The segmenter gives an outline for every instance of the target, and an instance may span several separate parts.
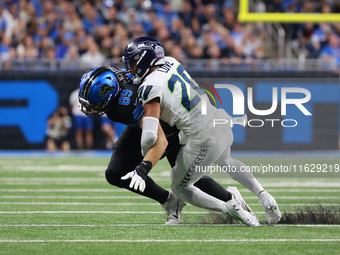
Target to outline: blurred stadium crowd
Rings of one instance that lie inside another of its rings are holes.
[[[202,1],[142,1],[119,1],[107,0],[79,1],[19,0],[15,1],[11,0],[2,4],[0,9],[1,19],[0,27],[2,43],[0,52],[2,59],[10,64],[10,60],[16,58],[21,60],[41,58],[65,60],[70,68],[75,64],[71,62],[79,57],[84,68],[101,65],[105,58],[120,58],[123,50],[128,41],[132,38],[144,35],[156,37],[163,42],[166,52],[181,61],[185,58],[219,58],[224,57],[235,63],[244,58],[264,58],[264,49],[262,45],[264,34],[263,25],[247,25],[243,26],[237,22],[234,5],[232,1],[209,3]]]
[[[340,30],[340,23],[305,23],[301,24],[293,24],[285,25],[285,29],[292,40],[296,40],[307,52],[307,58],[321,58],[325,60],[330,60],[334,59],[339,66],[340,64],[340,46],[339,42]],[[324,14],[333,13],[340,13],[340,1],[332,0],[287,0],[264,0],[263,3],[267,12],[305,13],[320,13]]]
[[[119,59],[126,44],[131,38],[146,35],[158,38],[164,45],[167,54],[176,58],[180,61],[184,61],[188,58],[197,59],[222,59],[226,63],[251,63],[257,59],[266,58],[266,50],[263,42],[266,36],[264,25],[260,23],[241,24],[237,22],[238,1],[230,1],[179,0],[171,1],[139,0],[132,1],[112,0],[77,0],[73,1],[63,0],[2,0],[0,6],[0,57],[6,68],[11,68],[11,60],[23,61],[38,59],[57,60],[63,63],[64,67],[69,68],[78,67],[78,63],[84,68],[102,65],[105,59]],[[340,24],[319,24],[307,23],[299,25],[287,25],[285,28],[292,40],[298,40],[309,51],[308,58],[337,58],[340,63],[339,47]],[[340,3],[333,1],[264,0],[256,2],[262,3],[266,12],[318,12],[327,13],[340,11]]]

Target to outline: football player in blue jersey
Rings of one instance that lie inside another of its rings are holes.
[[[185,204],[183,200],[177,198],[173,193],[166,190],[155,183],[147,174],[142,175],[151,165],[149,159],[155,156],[151,155],[142,156],[140,143],[142,130],[139,126],[143,119],[144,111],[137,97],[138,86],[132,83],[132,76],[121,69],[109,66],[103,66],[88,71],[82,76],[79,89],[79,108],[88,116],[94,118],[99,117],[105,113],[112,121],[128,125],[124,130],[116,143],[108,166],[106,172],[106,178],[109,183],[118,187],[127,189],[131,191],[155,200],[161,204],[167,213],[167,224],[178,224],[180,221],[180,212]],[[182,147],[179,143],[178,136],[178,128],[172,127],[161,121],[160,131],[164,140],[158,139],[154,146],[159,151],[166,151],[166,156],[172,168],[173,167],[178,153]],[[200,180],[195,183],[195,186],[209,194],[221,200],[226,201],[231,200],[231,194],[208,176],[203,176]],[[129,181],[134,174],[134,182]],[[130,172],[135,168],[135,172]],[[161,157],[156,156],[158,160]]]

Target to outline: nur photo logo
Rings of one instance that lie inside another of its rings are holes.
[[[305,116],[312,116],[309,110],[303,105],[311,101],[311,92],[307,89],[299,87],[283,87],[279,88],[277,87],[267,88],[272,90],[272,100],[270,108],[266,109],[257,109],[254,105],[254,94],[255,92],[253,87],[248,87],[247,90],[246,97],[241,89],[235,85],[227,84],[215,84],[214,88],[205,84],[204,86],[209,88],[209,90],[203,89],[214,103],[216,106],[216,98],[218,98],[222,106],[221,97],[215,89],[226,89],[231,93],[233,102],[232,115],[243,115],[243,117],[238,117],[230,119],[214,119],[213,122],[214,127],[217,125],[231,125],[231,127],[235,124],[239,124],[243,126],[256,127],[261,127],[267,124],[273,127],[278,124],[284,127],[294,127],[298,125],[298,119],[285,119],[287,118],[279,119],[275,118],[255,119],[247,119],[245,106],[247,106],[247,110],[255,116],[268,116],[272,114],[276,111],[279,104],[279,91],[281,95],[280,100],[281,112],[281,116],[287,116],[287,106],[292,105]],[[202,99],[201,111],[202,115],[207,115],[207,100]],[[296,98],[292,98],[292,95],[298,95],[300,96]],[[223,93],[225,92],[218,92]]]

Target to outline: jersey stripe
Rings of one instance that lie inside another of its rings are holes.
[[[147,100],[149,94],[153,86],[151,85],[147,85],[143,92],[143,95],[142,96],[144,100]]]
[[[134,111],[133,112],[133,117],[135,121],[138,121],[142,116],[144,112],[144,111],[140,103],[138,103]]]

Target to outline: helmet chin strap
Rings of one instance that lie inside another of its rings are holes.
[[[137,75],[134,77],[133,82],[138,85],[139,84],[141,84],[146,75],[147,76],[150,72],[150,65],[149,67],[146,71],[142,77],[141,75],[141,77]]]
[[[165,63],[165,59],[163,58],[161,59],[154,59],[151,63],[149,67],[146,71],[142,77],[141,77],[137,75],[136,76],[135,78],[134,76],[133,82],[136,84],[141,84],[142,80],[150,73],[152,72],[152,68],[158,66],[164,65]]]

